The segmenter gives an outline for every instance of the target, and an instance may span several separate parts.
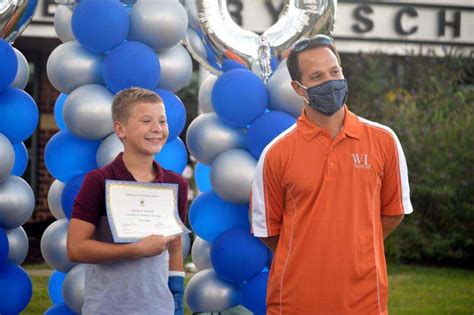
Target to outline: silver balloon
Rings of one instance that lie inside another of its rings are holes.
[[[217,62],[221,64],[225,59],[233,59],[247,66],[262,77],[266,82],[272,71],[270,61],[274,56],[280,60],[293,43],[302,37],[310,37],[317,33],[330,33],[334,26],[337,0],[308,0],[304,1],[290,0],[285,0],[282,12],[277,22],[260,35],[242,28],[235,23],[229,14],[226,0],[196,0],[196,6],[201,28],[204,34],[203,43],[206,39],[211,45],[204,43],[215,55]],[[215,73],[220,71],[212,63],[201,63],[211,71]]]
[[[185,300],[191,312],[220,312],[235,306],[239,303],[239,292],[236,286],[223,280],[217,275],[215,271],[211,269],[207,269],[199,272],[191,278],[185,290]]]
[[[85,273],[87,268],[85,264],[79,264],[70,270],[67,274],[64,280],[62,288],[62,292],[65,304],[73,311],[78,314],[82,314],[81,313],[84,302],[85,282]]]
[[[186,86],[191,78],[193,67],[191,57],[185,48],[179,44],[178,44],[168,49],[157,52],[160,64],[160,80],[157,87],[160,88],[169,90],[173,92],[176,92]]]
[[[186,12],[183,6],[178,1],[160,0],[138,0],[133,6],[130,12],[130,25],[129,40],[134,40],[143,42],[155,49],[166,49],[175,46],[185,36],[188,22]]]
[[[21,265],[24,261],[26,259],[29,247],[29,244],[27,235],[22,226],[15,229],[5,231],[8,239],[9,246],[8,259],[9,261],[18,265]]]
[[[14,166],[15,158],[15,154],[13,146],[10,142],[7,137],[0,133],[0,183],[8,178]]]
[[[64,209],[63,211],[61,200],[62,193],[64,188],[65,184],[58,180],[54,180],[49,189],[47,199],[49,208],[54,217],[59,220],[60,219],[65,218]]]
[[[201,86],[199,90],[198,97],[198,102],[199,108],[203,113],[207,113],[214,112],[214,109],[211,96],[213,87],[218,77],[214,75],[209,75],[204,81]]]
[[[191,245],[190,244],[190,237],[189,233],[188,233],[181,235],[182,249],[182,253],[183,259],[184,261],[189,254],[189,253]]]
[[[54,17],[54,25],[56,33],[61,41],[64,42],[74,41],[75,37],[72,30],[71,20],[72,18],[72,11],[70,7],[63,5],[58,5]]]
[[[4,229],[13,229],[25,224],[32,215],[35,205],[35,196],[29,184],[21,178],[17,176],[10,176],[0,184],[0,227]]]
[[[239,129],[228,125],[221,121],[215,113],[207,113],[199,116],[193,120],[188,129],[186,136],[186,142],[191,155],[200,162],[209,166],[215,158],[222,152],[232,149],[246,149],[245,134],[244,129]]]
[[[188,18],[188,22],[191,27],[195,29],[199,29],[200,27],[195,1],[193,0],[184,0],[184,5]]]
[[[0,37],[12,43],[17,39],[26,28],[29,24],[33,16],[37,6],[38,0],[6,0],[8,1],[2,0],[0,3]]]
[[[104,138],[114,132],[112,117],[112,110],[113,94],[103,86],[94,84],[89,84],[79,87],[71,92],[64,103],[63,112],[64,121],[69,130],[76,135],[80,137],[92,140],[96,140]]]
[[[103,54],[91,52],[81,47],[79,43],[75,41],[71,41],[62,44],[53,50],[47,61],[47,75],[52,85],[58,90],[64,93],[68,94],[78,87],[88,84],[103,84],[102,71],[102,66],[104,58]]]
[[[250,198],[251,187],[255,171],[257,164],[257,160],[247,151],[235,149],[226,151],[215,158],[212,164],[210,173],[211,183],[214,191],[222,198],[230,202],[238,204],[248,203]]]
[[[16,75],[14,80],[12,84],[13,87],[24,90],[27,85],[29,80],[29,66],[28,62],[22,53],[17,49],[13,47],[15,53],[17,58],[18,64],[17,74]]]
[[[73,268],[76,264],[72,262],[68,259],[67,252],[67,236],[68,220],[64,218],[56,221],[49,225],[42,235],[41,242],[40,246],[42,255],[45,260],[52,268],[62,272],[67,272]]]
[[[269,109],[288,113],[296,118],[300,116],[303,108],[303,98],[298,95],[291,86],[291,78],[287,66],[286,59],[281,62],[276,70],[269,79],[267,83],[267,89],[269,92]]]
[[[195,60],[199,62],[200,64],[204,64],[208,63],[208,54],[205,46],[200,36],[196,32],[195,30],[190,27],[187,31],[183,42],[186,47]]]
[[[212,268],[211,258],[210,257],[211,243],[197,236],[196,236],[193,243],[191,251],[192,259],[195,266],[199,271],[207,269]]]
[[[99,168],[104,166],[108,164],[114,160],[120,152],[124,152],[124,146],[120,139],[115,135],[117,134],[113,133],[105,138],[102,142],[97,151],[96,156],[96,161]]]

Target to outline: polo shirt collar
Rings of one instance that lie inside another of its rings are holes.
[[[345,114],[344,119],[342,131],[345,135],[356,139],[360,139],[360,130],[362,126],[357,116],[350,111],[348,109],[346,105],[344,105],[344,110]],[[301,135],[308,141],[319,134],[319,133],[324,130],[308,120],[306,116],[305,111],[303,110],[297,121],[297,128]]]
[[[135,181],[134,177],[126,167],[123,160],[123,152],[121,152],[114,160],[111,164],[111,167],[115,177],[118,180],[131,181]],[[159,164],[154,160],[153,163],[154,167],[157,172],[157,176],[153,182],[155,182],[159,183],[163,182],[163,170]]]

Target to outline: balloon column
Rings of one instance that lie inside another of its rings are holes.
[[[285,130],[292,126],[301,113],[303,101],[291,88],[289,75],[284,57],[293,43],[300,38],[332,30],[335,17],[336,1],[284,1],[284,8],[278,21],[260,36],[239,27],[230,17],[225,0],[184,0],[189,22],[185,43],[195,59],[208,70],[220,76],[210,75],[202,84],[199,93],[199,108],[202,113],[189,126],[186,136],[189,151],[198,162],[195,169],[195,178],[198,188],[202,192],[192,203],[189,213],[189,222],[197,237],[192,248],[192,258],[199,272],[190,280],[185,293],[186,301],[191,312],[221,312],[239,304],[244,306],[255,314],[265,314],[266,287],[272,255],[261,242],[250,234],[248,211],[251,186],[258,159],[267,145]]]
[[[180,99],[174,94],[188,84],[192,73],[192,59],[180,42],[185,36],[187,28],[187,16],[184,8],[179,1],[159,0],[155,1],[83,0],[56,0],[61,4],[55,13],[54,22],[56,33],[63,43],[52,52],[47,63],[48,78],[54,87],[61,92],[55,103],[54,114],[56,123],[60,130],[49,141],[45,149],[45,163],[48,170],[55,179],[49,190],[48,197],[49,208],[57,220],[46,229],[41,241],[41,249],[46,262],[55,269],[49,281],[49,295],[54,305],[45,313],[69,312],[80,313],[84,297],[84,267],[69,261],[66,252],[67,227],[72,211],[73,201],[81,186],[85,174],[112,161],[123,149],[123,145],[113,132],[111,106],[114,94],[125,88],[140,87],[154,90],[163,98],[170,130],[167,144],[155,158],[163,167],[179,173],[183,172],[187,163],[187,150],[179,135],[185,126],[186,110]]]
[[[22,226],[32,215],[35,205],[35,199],[33,191],[27,182],[21,178],[26,170],[28,161],[28,153],[23,141],[27,139],[32,135],[38,124],[39,114],[38,109],[33,99],[24,91],[29,79],[29,67],[27,61],[21,52],[11,46],[13,42],[28,25],[37,5],[37,1],[22,0],[24,1],[9,1],[2,3],[0,13],[0,297],[0,314],[18,314],[26,308],[32,296],[32,282],[25,270],[20,266],[26,258],[28,251],[28,238]]]

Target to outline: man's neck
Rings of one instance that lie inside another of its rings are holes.
[[[122,158],[125,166],[137,181],[150,182],[154,180],[156,176],[156,172],[154,168],[153,161],[153,156],[143,155],[138,155],[130,153],[126,150],[125,151]]]
[[[345,116],[345,111],[343,106],[335,114],[331,116],[327,116],[320,113],[310,108],[305,103],[305,114],[308,120],[312,123],[319,127],[328,131],[332,139],[334,139],[341,129],[343,125]]]

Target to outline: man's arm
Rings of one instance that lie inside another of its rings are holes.
[[[152,235],[145,238],[136,243],[126,244],[113,244],[94,240],[93,235],[95,231],[95,226],[88,222],[73,218],[70,222],[68,230],[67,243],[67,251],[68,257],[72,262],[85,263],[89,263],[93,264],[111,262],[123,259],[135,259],[157,255],[163,252],[168,247],[168,243],[176,239],[176,237],[165,237],[156,235]]]
[[[390,216],[386,216],[382,215],[381,218],[383,234],[384,239],[386,239],[397,227],[402,221],[404,217],[404,215]]]
[[[263,238],[259,238],[264,244],[267,247],[274,253],[276,249],[279,239],[279,235],[276,236]]]

